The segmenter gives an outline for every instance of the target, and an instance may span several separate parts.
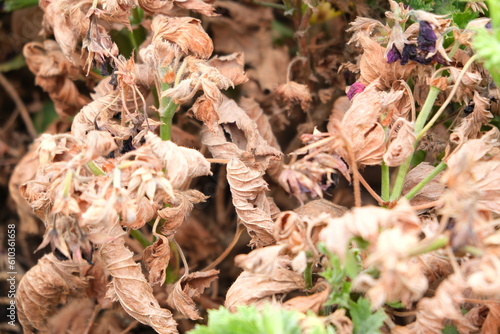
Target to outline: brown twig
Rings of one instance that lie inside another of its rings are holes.
[[[429,202],[414,206],[412,206],[413,210],[415,210],[416,211],[430,208],[435,207],[441,204],[442,201],[441,200],[437,200],[435,201]]]
[[[349,162],[353,172],[353,181],[354,195],[355,207],[361,207],[361,198],[359,173],[357,168],[357,164],[354,152],[349,142],[342,131],[339,127],[338,131],[343,141],[349,157]]]
[[[356,170],[355,171],[358,175],[359,179],[361,183],[370,194],[378,203],[379,205],[383,205],[384,201],[383,200],[373,189],[366,181],[359,172],[360,171]]]
[[[0,83],[4,88],[15,103],[20,112],[22,118],[25,124],[26,128],[28,132],[32,138],[37,138],[38,134],[34,126],[30,117],[29,112],[15,89],[5,77],[1,72],[0,74]]]
[[[233,239],[224,252],[213,262],[201,271],[207,271],[213,269],[224,260],[234,247],[238,241],[242,233],[245,229],[245,227],[241,224],[239,224],[237,230]]]

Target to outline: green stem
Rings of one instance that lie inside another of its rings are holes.
[[[416,256],[424,254],[446,246],[447,245],[449,241],[449,237],[445,235],[437,238],[431,241],[424,242],[421,244],[410,250],[408,254],[410,256]]]
[[[406,199],[410,200],[420,192],[431,180],[447,167],[446,163],[443,161],[441,161],[429,175],[428,175],[409,191],[405,196]]]
[[[428,95],[420,112],[415,123],[414,130],[416,135],[420,132],[428,118],[431,112],[434,105],[436,99],[441,90],[435,86],[431,86]],[[401,195],[405,179],[412,161],[413,153],[404,163],[400,165],[395,183],[390,197],[390,201],[394,201],[398,199]],[[418,145],[418,142],[419,138],[418,137],[414,145],[415,149]]]
[[[420,112],[415,123],[414,131],[417,135],[418,134],[424,126],[431,112],[436,100],[438,95],[441,91],[438,87],[434,86],[431,86],[428,95]]]
[[[144,235],[140,230],[137,230],[131,229],[130,232],[131,235],[145,248],[151,245],[151,243]]]
[[[160,117],[161,121],[160,130],[160,136],[163,141],[171,140],[171,132],[173,117],[178,106],[178,105],[173,102],[172,102],[170,98],[167,98],[168,102],[164,110],[165,113],[161,116]]]
[[[286,9],[284,5],[274,3],[266,2],[255,0],[253,0],[253,3],[263,6],[277,9],[284,10]]]
[[[174,103],[170,97],[161,97],[162,93],[170,88],[170,84],[162,82],[161,85],[161,92],[158,93],[160,101],[159,111],[161,123],[160,128],[160,136],[163,141],[171,140],[171,130],[173,117],[178,106],[178,105]],[[163,67],[160,71],[160,80],[162,80],[165,73],[167,69]]]
[[[306,287],[307,289],[311,289],[313,287],[312,270],[313,263],[308,261],[307,266],[304,272],[304,276]]]
[[[381,171],[382,174],[381,197],[383,201],[387,201],[389,200],[390,192],[390,170],[389,166],[386,165],[385,162],[382,162]]]
[[[96,165],[94,161],[88,161],[86,165],[95,176],[99,176],[106,175],[106,174],[100,167]]]
[[[70,194],[72,177],[73,177],[73,172],[72,170],[68,170],[65,175],[64,181],[63,192],[63,196],[64,198],[68,198]]]

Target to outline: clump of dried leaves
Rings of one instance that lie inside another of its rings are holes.
[[[19,285],[17,300],[19,319],[25,332],[64,332],[99,333],[129,330],[140,323],[164,334],[185,331],[204,318],[205,310],[223,305],[231,312],[248,305],[317,313],[320,324],[342,333],[439,333],[447,326],[461,333],[493,333],[500,328],[499,306],[500,242],[498,229],[500,210],[500,131],[490,124],[499,92],[488,73],[477,60],[471,45],[476,29],[489,29],[489,19],[477,18],[461,28],[450,15],[438,15],[389,0],[384,22],[370,17],[369,7],[361,0],[349,7],[343,2],[284,1],[267,7],[248,2],[195,0],[104,0],[94,1],[46,0],[39,3],[44,12],[43,32],[54,39],[25,44],[24,57],[37,82],[49,95],[60,117],[74,116],[69,132],[40,135],[12,178],[11,188],[20,207],[25,199],[46,228],[39,249],[50,245],[52,251],[26,273]],[[271,29],[277,18],[293,24],[298,57],[290,61],[288,49],[272,44]],[[239,275],[227,266],[219,273],[217,255],[233,247],[244,230],[252,250],[235,256],[234,264],[243,270]],[[128,28],[135,43],[138,30],[147,34],[131,55],[122,54],[110,32]],[[350,17],[349,54],[341,50],[345,45],[340,37]],[[478,1],[463,4],[469,13],[483,12],[487,5]],[[76,82],[86,77],[92,93],[89,99]],[[216,190],[208,193],[199,180],[216,180]],[[313,320],[304,315],[298,326],[306,333]],[[370,166],[381,166],[381,177],[369,177]],[[217,288],[221,279],[229,280],[227,293]],[[236,238],[229,246],[229,237],[236,229]],[[381,183],[380,194],[371,187]]]

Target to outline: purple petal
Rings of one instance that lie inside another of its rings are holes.
[[[401,55],[399,51],[394,44],[391,49],[387,54],[387,63],[392,63],[396,61],[401,59]]]
[[[447,66],[451,65],[450,62],[445,59],[441,54],[437,53],[432,57],[432,61],[433,60],[438,63],[442,65]]]
[[[430,23],[425,21],[419,21],[419,28],[420,26],[417,42],[419,49],[428,52],[434,52],[436,46],[437,37]]]
[[[353,100],[352,99],[356,94],[361,92],[364,91],[364,90],[366,86],[360,82],[356,82],[352,85],[351,85],[347,93],[347,96],[349,100]]]

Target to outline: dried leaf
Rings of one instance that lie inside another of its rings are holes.
[[[402,118],[398,118],[398,120],[393,124],[389,138],[395,135],[395,138],[391,141],[387,150],[383,157],[384,162],[390,167],[395,167],[401,165],[409,157],[413,154],[416,136],[415,136],[413,124],[409,122]]]
[[[235,85],[239,85],[244,83],[248,81],[244,71],[244,65],[245,65],[243,53],[239,52],[230,55],[221,57],[217,56],[214,57],[208,61],[208,65],[215,67],[223,76],[227,78]]]
[[[88,327],[88,323],[92,321],[95,308],[93,300],[86,298],[73,300],[58,310],[58,312],[48,319],[48,327],[51,334],[62,334],[79,332],[83,329]]]
[[[327,126],[327,131],[330,133],[334,133],[335,129],[334,124],[340,125],[344,116],[347,111],[351,107],[351,103],[349,99],[345,96],[342,96],[335,100],[332,109]]]
[[[443,173],[441,172],[421,189],[417,194],[417,195],[410,200],[410,204],[414,206],[434,201],[441,197],[445,190],[445,186],[441,183],[439,181]],[[406,176],[404,184],[402,193],[405,194],[407,193],[415,186],[426,177],[433,171],[435,167],[426,162],[422,162],[410,171]]]
[[[242,52],[245,56],[245,62],[248,67],[247,74],[251,81],[242,87],[244,91],[256,86],[255,94],[247,94],[256,98],[259,102],[268,97],[277,85],[286,81],[286,73],[289,60],[289,54],[286,48],[273,45],[271,30],[271,23],[273,19],[272,9],[261,6],[253,6],[239,2],[223,1],[217,3],[217,7],[224,11],[225,15],[207,20],[210,24],[216,51],[222,54],[230,54],[236,52]]]
[[[368,85],[364,91],[360,93],[353,99],[352,104],[344,116],[341,126],[354,152],[357,162],[363,165],[373,165],[380,164],[385,148],[385,132],[382,125],[378,122],[382,108],[383,98],[379,93],[377,87],[378,81],[374,81],[372,84]]]
[[[100,253],[105,264],[110,274],[113,278],[109,286],[107,297],[114,301],[119,301],[126,312],[131,316],[140,322],[150,326],[159,333],[169,334],[172,333],[177,333],[176,326],[177,325],[170,312],[166,309],[161,308],[154,296],[151,287],[147,282],[142,272],[140,265],[133,260],[133,253],[125,247],[124,241],[123,237],[118,236],[123,233],[119,226],[115,225],[109,233],[112,235],[117,235],[116,239],[101,246]]]
[[[416,63],[409,63],[405,65],[400,65],[399,62],[387,63],[384,55],[385,51],[383,47],[366,35],[362,34],[359,39],[360,43],[363,48],[363,55],[361,56],[360,65],[361,82],[367,86],[378,79],[383,87],[391,87],[394,81],[401,80],[406,81],[412,73],[416,66]]]
[[[493,333],[498,332],[498,331],[500,327],[500,306],[498,303],[494,302],[488,302],[487,300],[486,305],[487,306],[489,311],[487,315],[481,328],[481,334]]]
[[[430,298],[424,298],[418,303],[417,308],[416,321],[408,326],[413,332],[422,333],[440,333],[444,327],[444,322],[450,320],[460,329],[460,333],[470,333],[477,329],[471,324],[469,319],[465,318],[460,311],[460,306],[464,300],[463,293],[466,287],[465,283],[458,274],[453,274],[443,281],[436,290],[434,297]]]
[[[213,5],[214,0],[174,0],[175,4],[180,7],[185,8],[185,9],[194,11],[207,16],[217,16],[220,14],[215,13],[215,9]]]
[[[239,218],[245,226],[249,234],[252,238],[250,244],[260,247],[274,243],[273,230],[273,221],[271,218],[271,213],[270,206],[265,194],[268,189],[267,184],[263,178],[263,172],[258,169],[251,168],[241,161],[233,158],[227,165],[227,177],[232,195],[232,200]]]
[[[27,64],[30,69],[36,76],[36,84],[42,87],[43,90],[47,92],[54,103],[55,110],[62,116],[72,116],[87,103],[90,102],[88,98],[79,93],[78,89],[73,81],[79,73],[79,68],[75,65],[69,62],[62,52],[57,43],[51,40],[46,40],[44,43],[32,42],[25,45],[23,51]]]
[[[282,152],[270,146],[266,141],[259,133],[256,123],[250,119],[246,112],[242,109],[232,100],[224,98],[220,106],[216,111],[219,117],[218,126],[214,132],[206,130],[202,131],[202,143],[207,145],[214,158],[227,159],[231,159],[236,158],[242,160],[249,160],[258,162],[264,169],[268,167],[269,161],[281,157]],[[226,140],[226,135],[230,137],[230,141]]]
[[[198,58],[207,59],[213,54],[213,46],[212,41],[201,26],[201,21],[197,19],[189,17],[168,17],[161,15],[156,15],[151,24],[151,28],[154,32],[153,39],[153,44],[156,41],[168,41],[174,43],[187,55],[193,55]]]
[[[36,146],[32,146],[30,150],[17,164],[13,171],[9,181],[9,194],[15,203],[18,216],[19,216],[19,225],[15,226],[20,230],[21,233],[34,234],[38,234],[40,224],[32,210],[30,205],[22,194],[20,187],[24,183],[35,178],[37,170],[39,167],[39,160],[36,154]]]
[[[229,289],[226,296],[225,307],[232,311],[236,310],[237,306],[242,305],[258,305],[267,301],[271,297],[275,295],[282,295],[297,289],[303,289],[305,285],[303,279],[302,275],[296,272],[288,270],[281,266],[276,269],[273,276],[265,274],[253,274],[247,271],[243,271]]]
[[[200,316],[193,299],[200,296],[203,292],[217,277],[220,271],[212,269],[208,271],[198,271],[184,276],[175,283],[173,290],[169,295],[167,301],[168,304],[192,320],[203,319]]]
[[[248,254],[240,254],[235,257],[235,264],[239,267],[248,272],[258,274],[264,274],[272,276],[278,264],[278,257],[285,248],[286,244],[281,244],[279,245],[273,245],[256,249],[252,251]]]
[[[53,32],[56,40],[67,58],[77,60],[79,56],[72,56],[82,35],[83,37],[89,28],[89,20],[85,18],[86,14],[78,3],[72,3],[65,0],[55,0],[51,1],[41,1],[41,8],[45,11],[44,20],[44,29],[50,28]]]
[[[454,128],[453,132],[450,136],[450,141],[459,145],[463,144],[466,140],[479,138],[480,134],[481,126],[487,124],[494,117],[489,110],[490,104],[490,100],[479,95],[479,93],[475,90],[473,100],[466,108],[472,105],[472,112],[463,118],[458,126]]]
[[[199,151],[183,147],[180,147],[170,141],[162,141],[159,137],[149,131],[145,136],[146,142],[150,144],[153,152],[163,163],[169,180],[174,188],[179,188],[189,179],[204,175],[210,175],[210,164]]]
[[[34,332],[35,330],[48,331],[47,322],[51,315],[55,314],[59,305],[67,303],[68,299],[75,297],[77,298],[85,296],[85,290],[88,285],[88,278],[81,274],[82,267],[81,264],[65,261],[58,261],[52,253],[44,256],[39,262],[26,273],[20,281],[16,297],[19,321],[26,332]]]
[[[264,112],[258,103],[252,98],[247,98],[243,97],[240,102],[241,107],[256,124],[260,134],[267,143],[269,145],[277,150],[282,150],[278,142],[271,126],[269,118]],[[268,175],[274,179],[276,179],[281,171],[282,167],[282,160],[272,160],[268,169],[267,170]]]
[[[326,302],[328,298],[330,291],[328,287],[323,290],[319,292],[305,296],[299,296],[288,300],[283,304],[284,308],[289,309],[293,309],[298,311],[304,313],[311,311],[317,314],[319,313],[320,309]]]
[[[155,234],[158,238],[153,244],[149,246],[144,249],[143,258],[143,262],[145,266],[149,273],[148,281],[150,285],[162,285],[165,283],[166,271],[170,258],[170,253],[169,240],[164,236],[160,234]]]
[[[291,105],[300,103],[302,110],[307,111],[312,101],[311,95],[307,86],[293,81],[290,81],[285,84],[279,85],[275,90],[276,95],[287,103]]]
[[[191,212],[193,208],[193,204],[201,203],[207,199],[207,197],[197,190],[189,190],[182,192],[176,192],[174,197],[169,200],[170,207],[166,207],[158,211],[158,216],[166,220],[161,229],[161,233],[168,236],[176,232],[176,231],[185,221],[187,217]]]

